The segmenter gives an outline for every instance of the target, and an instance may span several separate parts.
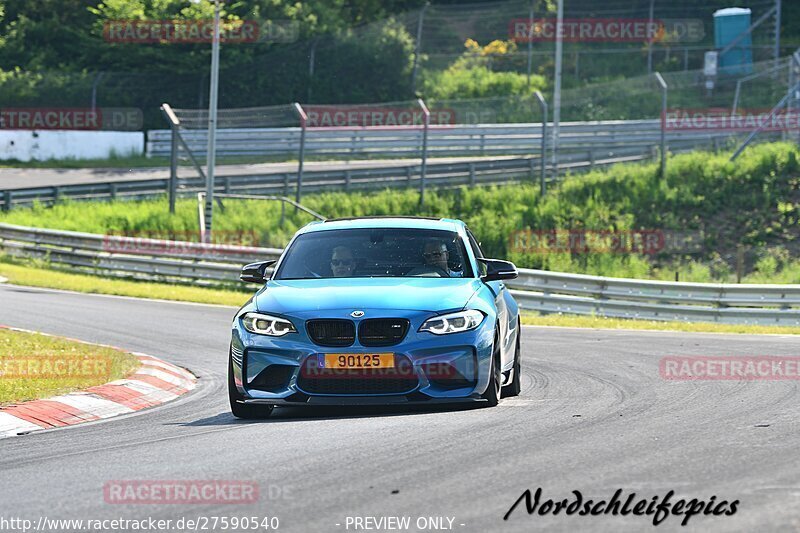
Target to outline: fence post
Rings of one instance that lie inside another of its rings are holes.
[[[737,244],[736,251],[736,274],[737,284],[741,283],[742,278],[744,274],[744,250],[742,244]]]
[[[752,141],[754,138],[765,126],[772,118],[776,111],[782,108],[791,97],[794,92],[800,90],[800,82],[790,89],[772,109],[764,122],[751,132],[739,148],[734,152],[729,161],[734,161]]]
[[[301,131],[299,151],[299,156],[297,176],[297,184],[295,201],[299,204],[301,200],[301,195],[303,175],[306,130],[307,124],[307,116],[299,103],[294,103],[294,109],[300,119]],[[297,211],[297,207],[294,209]]]
[[[661,115],[660,154],[660,177],[664,179],[666,170],[666,118],[667,108],[668,86],[661,74],[657,71],[655,74],[656,79],[662,90]]]
[[[422,99],[418,99],[417,102],[423,111],[424,117],[422,148],[421,167],[420,178],[421,176],[420,191],[420,206],[424,205],[426,174],[427,161],[428,139],[428,133],[430,122],[430,112],[426,105]]]
[[[205,214],[204,204],[206,203],[206,194],[202,192],[197,192],[197,208],[198,214],[199,236],[201,243],[206,243],[207,236]]]
[[[647,50],[648,54],[647,59],[647,66],[648,74],[652,72],[653,39],[649,38],[647,42]],[[654,6],[655,0],[650,0],[649,12],[648,23],[648,33],[649,29],[653,23],[654,11]]]
[[[416,81],[419,62],[419,57],[421,49],[421,42],[424,17],[425,12],[429,5],[427,1],[422,7],[419,14],[417,27],[417,31],[414,50],[414,55],[411,79],[411,93],[416,95]]]
[[[534,20],[533,22],[534,14],[534,0],[530,0],[528,24],[527,49],[527,85],[529,89],[531,82],[532,60],[532,48],[533,40]]]
[[[170,105],[164,102],[161,107],[162,112],[164,113],[170,125],[171,137],[170,166],[170,174],[168,191],[169,201],[169,213],[175,214],[175,207],[177,188],[177,173],[179,142],[179,130],[180,122]]]
[[[540,191],[542,198],[546,193],[546,155],[548,108],[547,103],[540,91],[536,90],[535,94],[540,106],[542,114],[542,118],[540,156]]]

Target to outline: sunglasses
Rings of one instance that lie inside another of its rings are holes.
[[[334,266],[349,266],[353,265],[354,261],[351,259],[347,260],[333,259],[331,261],[331,265]]]
[[[446,254],[448,252],[446,251],[432,251],[434,252],[429,252],[423,253],[423,257],[427,258],[440,257]]]

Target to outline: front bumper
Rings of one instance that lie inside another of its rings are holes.
[[[341,349],[315,345],[299,327],[298,333],[276,338],[248,333],[236,320],[232,331],[231,356],[235,384],[245,403],[258,403],[274,405],[382,405],[447,403],[479,401],[488,384],[494,328],[488,319],[473,331],[440,336],[416,331],[425,317],[411,318],[411,328],[402,343],[387,347],[364,347],[357,342]],[[320,369],[320,361],[324,354],[385,353],[394,353],[397,372],[341,371],[335,375]]]

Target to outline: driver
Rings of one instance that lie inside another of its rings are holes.
[[[438,239],[430,239],[425,242],[423,253],[423,261],[425,265],[436,267],[449,273],[450,271],[448,267],[449,253],[446,244]]]
[[[460,277],[460,273],[453,271],[449,268],[449,253],[446,243],[439,239],[432,238],[425,241],[422,255],[423,265],[412,270],[408,275],[427,275],[440,272],[445,273],[450,277]]]
[[[330,262],[331,266],[331,270],[334,277],[351,277],[355,269],[355,260],[351,250],[346,246],[337,246],[332,250],[332,254]]]

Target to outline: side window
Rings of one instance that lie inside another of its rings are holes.
[[[468,239],[473,253],[476,258],[485,258],[481,250],[477,241],[471,231],[467,230]],[[486,268],[485,264],[480,261],[477,261],[478,269],[478,276],[482,276],[486,274]]]

